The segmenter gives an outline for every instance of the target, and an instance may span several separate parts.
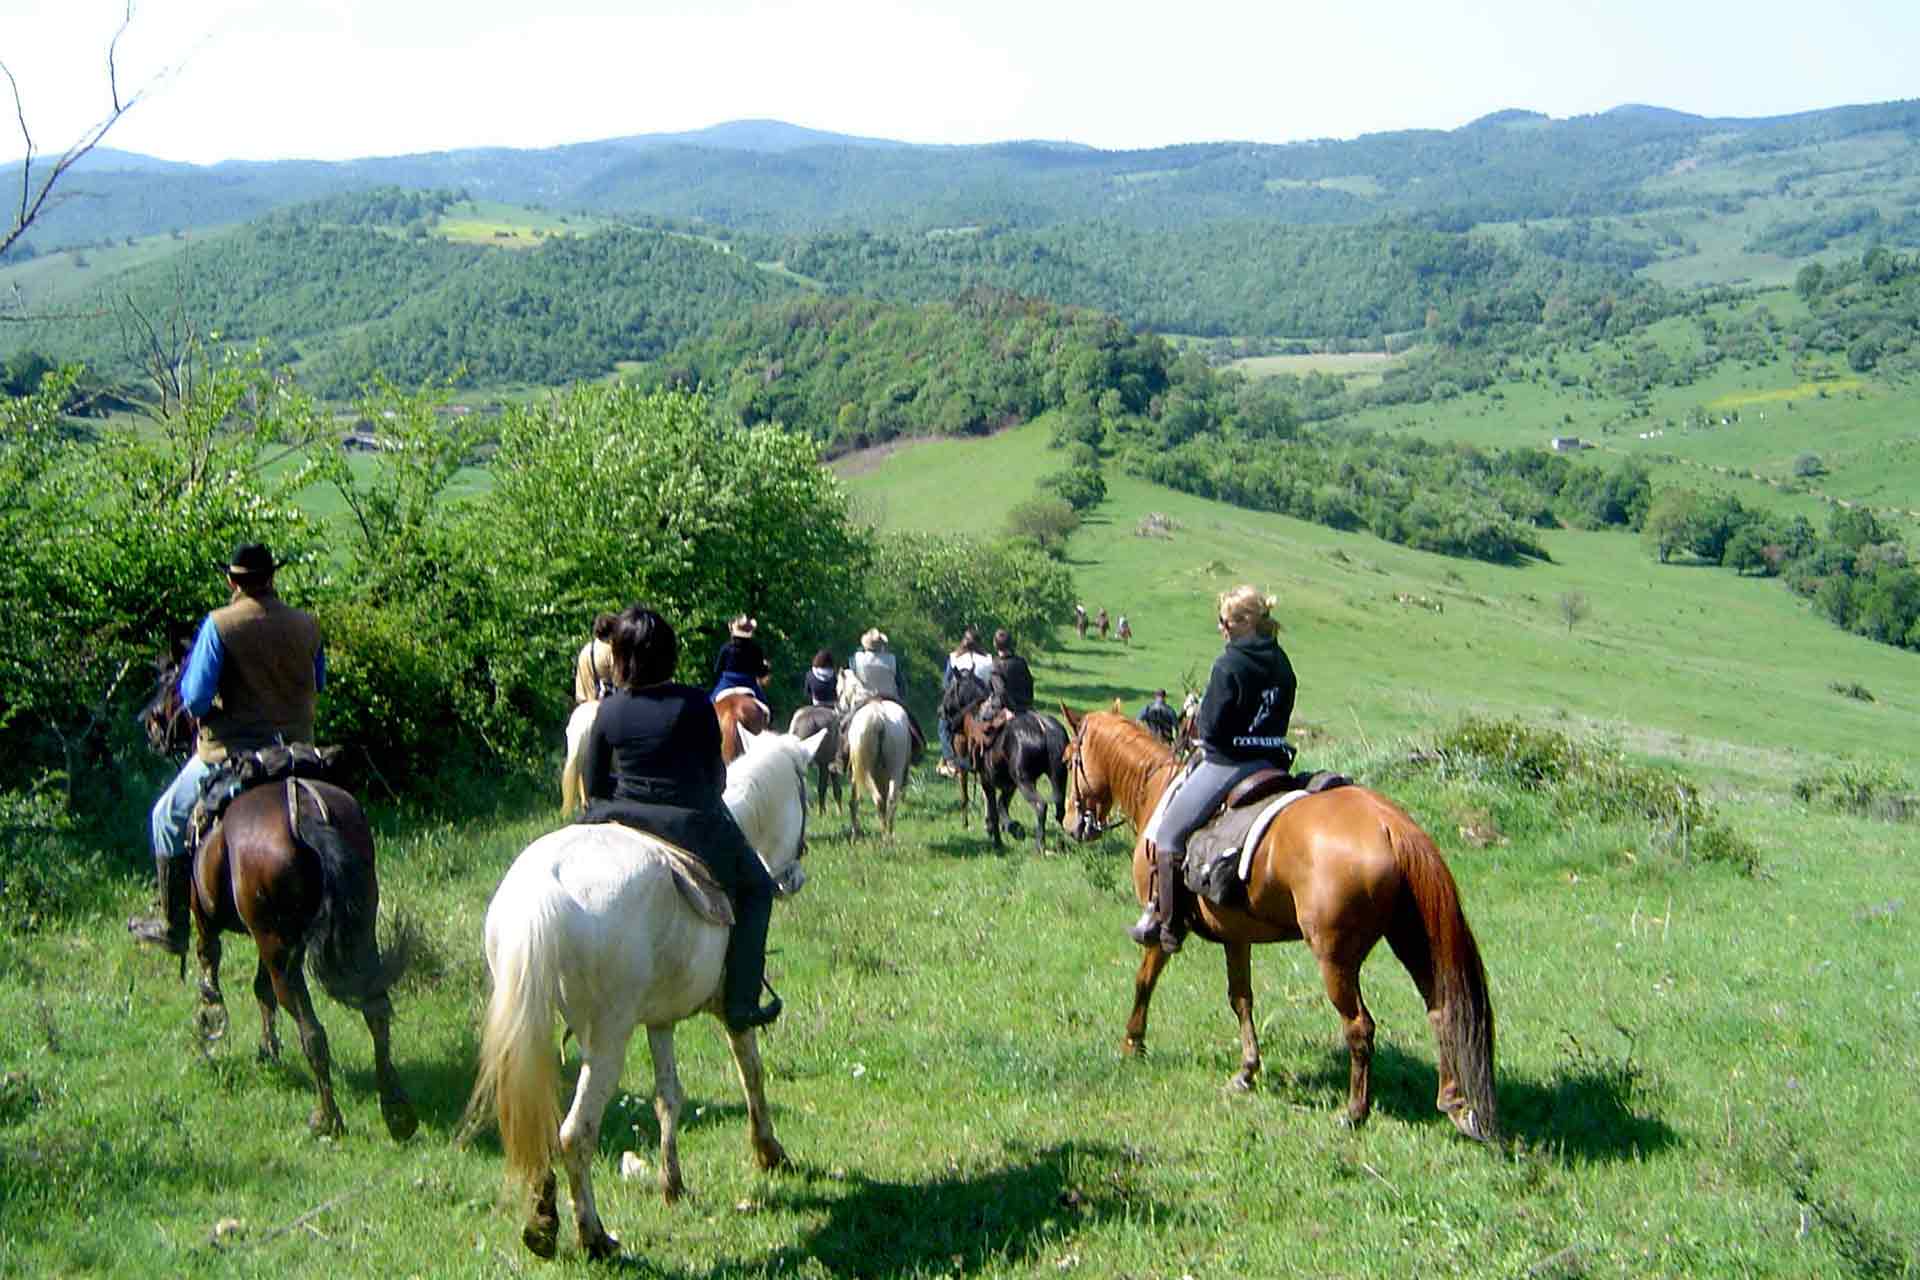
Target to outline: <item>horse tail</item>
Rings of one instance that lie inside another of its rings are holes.
[[[558,1059],[553,1038],[558,982],[553,905],[537,897],[512,904],[513,917],[503,922],[491,952],[493,986],[484,1017],[477,1080],[459,1131],[463,1140],[484,1125],[490,1110],[498,1125],[508,1176],[535,1187],[548,1172],[558,1151],[560,1117]]]
[[[1484,1139],[1498,1133],[1494,1073],[1494,1019],[1482,957],[1459,902],[1456,884],[1433,839],[1406,815],[1388,804],[1387,833],[1407,889],[1388,931],[1388,942],[1425,996],[1443,1066],[1450,1061],[1459,1090],[1464,1131]]]
[[[324,798],[330,812],[328,821],[299,820],[294,835],[296,844],[310,851],[318,863],[321,886],[320,903],[304,935],[313,975],[330,997],[361,1011],[383,999],[404,974],[421,934],[417,923],[407,917],[393,919],[385,949],[377,938],[379,892],[371,832],[363,814],[347,793],[331,788]]]
[[[883,804],[882,779],[886,776],[884,754],[886,726],[877,710],[868,711],[864,708],[856,712],[849,724],[848,762],[852,786],[864,786],[876,807]]]

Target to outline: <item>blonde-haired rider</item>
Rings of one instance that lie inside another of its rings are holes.
[[[1143,833],[1154,855],[1155,894],[1129,935],[1139,944],[1176,952],[1185,931],[1178,904],[1179,870],[1189,836],[1209,819],[1236,782],[1262,767],[1290,767],[1294,752],[1285,738],[1295,700],[1296,680],[1289,660],[1274,638],[1279,628],[1270,614],[1275,601],[1248,584],[1225,591],[1218,600],[1217,621],[1226,645],[1214,663],[1194,726],[1195,759],[1176,791]]]

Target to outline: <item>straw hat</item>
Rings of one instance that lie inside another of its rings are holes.
[[[735,638],[750,638],[755,632],[757,628],[757,621],[751,617],[743,614],[732,620],[730,624],[730,635]]]
[[[863,650],[872,651],[887,649],[889,642],[888,637],[877,628],[871,628],[860,637]]]

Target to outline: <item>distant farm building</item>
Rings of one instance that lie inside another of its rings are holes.
[[[1587,442],[1576,436],[1555,436],[1550,439],[1550,446],[1553,451],[1561,453],[1572,452],[1595,447],[1591,442]]]

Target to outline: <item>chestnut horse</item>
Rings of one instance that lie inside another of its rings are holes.
[[[729,691],[714,701],[714,708],[721,728],[721,756],[724,764],[730,764],[742,754],[741,728],[758,735],[767,732],[770,724],[770,710],[762,700],[745,690],[737,692]]]
[[[319,1093],[308,1127],[319,1137],[344,1134],[345,1124],[333,1096],[328,1038],[316,1014],[302,969],[310,955],[315,978],[332,998],[361,1012],[373,1042],[376,1081],[386,1128],[397,1141],[410,1137],[417,1129],[417,1117],[399,1081],[390,1056],[391,989],[405,970],[413,934],[404,924],[384,955],[375,936],[379,899],[373,839],[367,819],[351,794],[324,781],[288,779],[254,787],[235,797],[196,853],[190,897],[201,977],[201,1026],[209,1039],[224,1033],[226,1016],[219,978],[222,931],[251,934],[259,956],[253,987],[261,1012],[260,1060],[278,1060],[282,1048],[275,1026],[276,1007],[284,1006],[294,1020]]]
[[[1193,925],[1197,933],[1225,947],[1229,1002],[1240,1026],[1243,1054],[1233,1085],[1249,1090],[1261,1065],[1253,1015],[1249,952],[1254,943],[1304,940],[1319,962],[1327,994],[1342,1020],[1350,1061],[1349,1097],[1344,1122],[1357,1127],[1369,1116],[1374,1023],[1361,994],[1358,972],[1371,949],[1384,936],[1422,995],[1437,1045],[1438,1106],[1466,1136],[1485,1141],[1497,1132],[1493,1063],[1494,1021],[1481,957],[1460,906],[1454,881],[1432,840],[1403,810],[1376,792],[1352,784],[1304,797],[1280,812],[1261,839],[1251,861],[1244,906],[1226,907],[1195,899]],[[1074,735],[1066,751],[1076,838],[1088,840],[1102,832],[1115,805],[1141,831],[1177,770],[1176,757],[1147,730],[1116,709],[1076,717],[1063,706]],[[1135,1000],[1121,1048],[1130,1055],[1144,1050],[1149,1001],[1169,956],[1157,946],[1147,948],[1135,977]],[[1144,904],[1152,891],[1153,871],[1146,840],[1136,838],[1132,869],[1137,893]]]

